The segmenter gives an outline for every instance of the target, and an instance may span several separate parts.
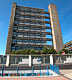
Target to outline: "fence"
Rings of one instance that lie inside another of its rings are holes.
[[[9,55],[9,62],[11,63],[8,63],[12,65],[15,64],[13,65],[17,64],[16,65],[23,62],[21,61],[24,59],[26,59],[24,60],[29,59],[29,55]],[[55,64],[65,64],[65,62],[67,59],[68,58],[72,58],[72,54],[61,55],[55,54],[57,55],[52,55],[54,59],[53,60]],[[36,64],[34,63],[35,61],[33,60],[41,58],[41,64],[50,64],[50,55],[31,55],[32,61],[31,59],[32,63],[32,64]],[[4,55],[0,55],[0,65],[5,64],[6,64],[7,59],[7,55],[2,56]],[[27,64],[29,63],[25,64],[25,65],[29,65]],[[28,62],[27,60],[26,62]]]
[[[59,68],[59,64],[58,66],[54,65],[51,65],[50,63],[50,69],[55,72],[55,73],[60,74]]]
[[[15,74],[13,73],[5,73],[4,70],[4,65],[2,65],[2,71],[0,75],[1,76],[47,76],[52,75],[54,74],[50,73],[48,66],[47,64],[46,72],[43,72],[41,68],[41,65],[39,63],[39,72],[35,73],[34,67],[32,65],[31,73],[26,72],[28,73],[20,73],[19,70],[19,66],[17,66],[16,73]],[[50,64],[50,69],[55,72],[55,73],[60,74],[59,70],[59,66],[53,65]]]

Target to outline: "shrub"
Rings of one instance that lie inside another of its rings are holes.
[[[21,54],[26,54],[26,50],[28,49],[23,49],[22,51],[23,53]]]
[[[41,52],[42,51],[38,50],[37,49],[36,54],[41,54]]]
[[[67,49],[62,49],[62,51],[66,52],[64,53],[69,53],[69,50]]]
[[[17,51],[12,51],[11,54],[16,55],[17,53]]]
[[[58,54],[62,54],[63,51],[62,50],[58,52]]]
[[[51,48],[48,50],[48,54],[57,54],[56,50]]]
[[[62,54],[62,52],[66,52],[64,53],[67,54],[71,52],[67,49],[61,49],[63,50],[59,51],[59,54]]]
[[[30,54],[35,54],[36,53],[35,49],[31,49],[29,53]]]
[[[41,52],[41,54],[48,54],[48,50],[45,46],[44,48]]]
[[[29,54],[30,53],[30,49],[26,49],[26,54]]]

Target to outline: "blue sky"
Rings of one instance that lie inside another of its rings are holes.
[[[29,7],[40,8],[44,8],[45,11],[48,11],[48,7],[49,3],[56,4],[58,12],[60,22],[61,28],[63,39],[63,43],[65,43],[71,40],[72,40],[72,0],[0,0],[0,54],[5,54],[6,46],[7,37],[9,24],[10,17],[11,13],[12,3],[15,2],[17,3],[17,5]]]

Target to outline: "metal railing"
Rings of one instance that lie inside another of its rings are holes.
[[[60,74],[59,68],[59,64],[58,66],[50,64],[50,69],[55,72],[55,73]]]

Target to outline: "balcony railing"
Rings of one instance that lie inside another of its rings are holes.
[[[38,44],[40,45],[36,44],[15,44],[15,48],[17,46],[27,47],[25,46],[32,47],[52,47],[52,45],[49,45],[45,44],[47,45]]]
[[[28,40],[35,40],[46,41],[52,41],[52,38],[45,38],[33,37],[14,37],[13,35],[13,39],[17,39]]]
[[[36,31],[43,32],[47,32],[44,30],[37,30],[25,29],[17,29],[20,30],[31,31]]]
[[[32,37],[36,38],[34,37],[39,38],[45,38],[47,37],[35,36],[29,36],[17,35],[17,37]]]
[[[14,32],[26,33],[31,34],[29,33],[38,34],[45,34],[52,35],[52,33],[50,32],[45,32],[35,31],[31,31],[19,30],[15,30]]]
[[[52,28],[47,26],[42,25],[36,26],[37,25],[25,24],[13,24],[16,26],[26,27],[30,27],[37,28],[35,27],[39,28],[50,29]]]
[[[25,19],[15,18],[15,20],[17,20],[21,22],[27,22],[25,23],[29,22],[27,23],[32,22],[44,23],[45,25],[45,23],[52,24],[50,23],[52,22],[48,21],[37,20]]]
[[[24,9],[18,8],[16,9],[18,12],[22,12],[20,11],[24,12],[24,11],[28,13],[28,12],[31,13],[29,12],[38,13],[49,14],[49,12],[44,12],[43,10],[41,11],[37,9],[36,11],[36,8],[32,10],[30,9]]]
[[[17,44],[29,44],[40,45],[47,45],[47,43],[32,43],[28,42],[30,43],[22,42],[17,42]]]
[[[26,14],[16,13],[16,15],[21,16],[28,16],[33,17],[44,18],[50,19],[50,16],[38,15],[29,14],[25,13]]]

